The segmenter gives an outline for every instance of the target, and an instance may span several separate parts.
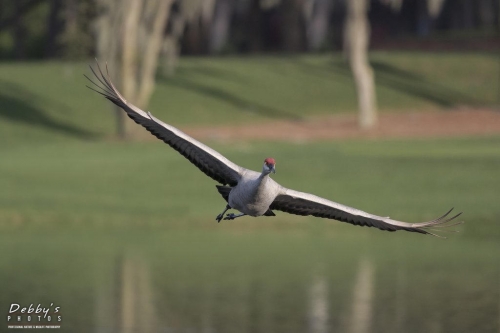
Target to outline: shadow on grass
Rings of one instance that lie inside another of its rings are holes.
[[[40,108],[36,105],[42,102],[47,102],[44,99],[14,84],[0,81],[0,118],[13,122],[23,123],[32,126],[43,127],[51,131],[57,132],[83,139],[91,139],[96,138],[97,134],[87,130],[60,121],[48,115]],[[67,106],[58,105],[54,108],[68,110]],[[50,102],[53,106],[55,103]]]
[[[452,89],[435,82],[430,81],[418,74],[414,72],[398,68],[388,63],[372,59],[371,64],[375,72],[376,86],[383,86],[402,93],[429,101],[442,107],[449,108],[462,104],[475,105],[479,105],[483,104],[481,101],[463,92]],[[309,63],[297,58],[294,63],[304,72],[324,77],[324,75],[331,75],[325,71],[325,66],[320,66]],[[332,68],[334,73],[345,77],[352,78],[352,74],[348,64],[344,61],[334,61],[327,67]]]
[[[415,73],[397,68],[387,63],[378,61],[371,61],[371,64],[377,75],[376,79],[378,84],[385,86],[398,91],[424,99],[444,107],[452,107],[461,104],[466,104],[477,105],[482,103],[473,97],[456,90],[444,86],[435,82],[430,81]]]
[[[176,69],[175,78],[180,77],[185,79],[190,78],[201,75],[222,80],[231,82],[235,84],[239,84],[245,81],[245,77],[234,71],[228,69],[209,67],[202,65],[192,65],[188,67],[180,67]]]
[[[298,115],[278,109],[264,105],[260,103],[239,97],[234,94],[223,89],[200,83],[184,77],[177,75],[173,78],[159,77],[159,82],[169,85],[173,87],[180,88],[217,99],[233,106],[239,110],[245,112],[257,114],[264,117],[296,121],[302,121],[304,118]],[[216,70],[211,72],[204,72],[205,75],[217,75]]]

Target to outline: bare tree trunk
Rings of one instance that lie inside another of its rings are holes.
[[[163,40],[163,36],[173,0],[99,0],[101,16],[96,21],[98,57],[108,62],[112,74],[119,87],[123,92],[125,98],[141,108],[145,108],[154,90],[156,68]],[[117,111],[117,132],[120,138],[131,137],[136,127],[124,117],[123,112]]]
[[[45,58],[53,58],[56,54],[57,42],[56,42],[59,31],[60,33],[61,23],[59,18],[62,0],[52,0],[50,3],[50,12],[47,21],[47,25],[48,29],[47,34],[47,40],[45,46]]]
[[[229,0],[218,0],[215,5],[214,11],[214,15],[213,20],[210,31],[209,50],[212,54],[220,52],[225,45],[229,34],[229,31],[233,6],[233,1]]]
[[[75,54],[74,47],[76,43],[74,43],[75,37],[79,27],[77,22],[78,14],[78,5],[79,5],[77,0],[66,0],[64,4],[63,10],[64,18],[64,36],[66,47],[64,52],[66,57],[71,58]]]
[[[186,29],[183,41],[183,48],[188,52],[192,54],[207,54],[209,50],[209,45],[210,29],[212,22],[213,13],[216,2],[215,0],[184,0],[181,4],[180,14],[185,17]]]
[[[248,36],[248,48],[250,52],[255,53],[261,51],[263,46],[262,43],[262,16],[261,5],[259,0],[251,0],[250,9],[249,7],[247,21],[245,32],[245,35]]]
[[[314,51],[319,50],[324,44],[328,33],[330,13],[333,8],[333,2],[329,0],[310,0],[306,2],[305,14],[306,24],[306,30],[307,48]]]
[[[433,19],[437,18],[440,14],[444,4],[446,0],[427,0],[427,9],[429,14]]]
[[[138,32],[140,23],[140,16],[143,5],[143,0],[126,0],[122,2],[125,8],[123,20],[124,24],[122,32],[122,48],[121,71],[122,88],[123,94],[129,100],[135,100],[137,91],[136,92],[137,64]]]
[[[368,10],[369,0],[349,0],[347,3],[347,15],[345,24],[344,49],[347,55],[353,74],[356,86],[358,98],[359,116],[359,123],[362,128],[369,128],[374,127],[377,123],[377,114],[375,88],[373,71],[368,60],[368,50],[370,30],[367,14]]]
[[[143,50],[143,60],[140,77],[139,76],[140,87],[137,98],[137,105],[144,108],[147,104],[153,92],[155,83],[155,74],[158,62],[158,58],[160,53],[163,39],[163,34],[170,11],[171,1],[163,0],[159,0],[157,8],[156,7],[157,13],[153,21],[153,26],[148,39],[147,50]]]
[[[478,13],[479,15],[480,27],[485,27],[490,28],[494,27],[495,21],[495,9],[494,2],[491,0],[479,0],[478,6],[479,8]]]
[[[284,49],[288,52],[298,52],[304,50],[305,40],[305,30],[303,14],[304,10],[304,0],[289,0],[282,2],[283,10],[283,27],[284,25],[283,34]]]
[[[497,0],[497,31],[499,38],[500,36],[500,0]],[[500,109],[500,76],[499,78],[499,83],[498,88],[499,90],[497,94],[497,101]],[[500,62],[500,50],[499,53],[499,59],[498,59]],[[500,329],[499,328],[499,333],[500,333]],[[499,73],[500,75],[500,72]]]
[[[14,18],[14,54],[17,59],[21,59],[25,58],[25,41],[26,29],[23,20],[23,16],[22,7],[23,3],[20,1],[16,1],[15,7]]]
[[[168,34],[164,38],[161,52],[164,63],[162,67],[162,71],[164,75],[171,76],[173,75],[177,66],[178,60],[181,50],[180,40],[184,34],[184,30],[186,22],[186,18],[179,13],[174,13],[176,14],[171,14],[170,21],[170,30]]]
[[[416,9],[417,15],[417,21],[416,32],[419,37],[423,37],[427,36],[431,33],[433,22],[432,18],[429,14],[428,6],[426,3],[422,2],[417,2],[417,11]]]
[[[462,9],[463,28],[466,29],[470,29],[474,28],[475,19],[474,14],[474,2],[469,0],[462,0],[460,1]]]
[[[118,88],[121,89],[122,86],[121,73],[118,69],[118,60],[121,47],[121,43],[120,32],[122,28],[122,22],[121,17],[123,16],[124,6],[120,6],[120,2],[116,0],[98,0],[98,11],[99,15],[96,19],[94,26],[96,33],[96,50],[98,60],[107,62],[110,73],[113,73],[113,77]],[[116,134],[118,138],[125,139],[126,135],[125,125],[126,117],[123,112],[119,107],[112,105],[115,110],[116,122]]]
[[[187,53],[192,54],[199,55],[204,53],[203,36],[203,29],[200,17],[196,17],[193,21],[187,22],[185,34],[183,40],[182,39],[183,48]]]

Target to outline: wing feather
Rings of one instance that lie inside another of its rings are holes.
[[[305,216],[310,215],[317,217],[337,220],[339,221],[361,226],[375,227],[382,230],[391,231],[403,230],[425,234],[429,234],[441,237],[430,231],[446,231],[439,228],[455,226],[464,222],[457,222],[449,223],[462,214],[460,213],[451,217],[448,217],[452,209],[442,216],[431,221],[419,223],[408,223],[395,220],[367,213],[363,211],[350,207],[307,193],[296,191],[289,189],[283,189],[282,193],[276,197],[270,207],[273,210],[278,210],[292,214]]]
[[[98,63],[97,64],[98,73],[90,66],[92,72],[102,87],[87,77],[89,81],[102,91],[96,90],[88,86],[87,87],[97,92],[124,110],[128,116],[138,124],[142,126],[155,136],[169,145],[181,154],[208,176],[220,183],[224,185],[236,186],[242,175],[245,169],[235,164],[219,153],[184,133],[178,129],[161,121],[148,112],[142,110],[128,102],[124,98],[115,87],[109,77],[103,73]]]

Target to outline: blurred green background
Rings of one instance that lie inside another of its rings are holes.
[[[277,217],[244,218],[216,223],[215,218],[225,206],[212,181],[170,148],[158,140],[120,140],[116,135],[115,116],[109,102],[85,87],[90,63],[86,53],[70,56],[60,50],[46,60],[33,51],[24,59],[15,59],[0,28],[4,60],[0,65],[0,308],[5,319],[11,303],[61,306],[61,331],[84,332],[500,332],[500,135],[489,132],[439,138],[435,137],[286,141],[258,140],[202,140],[232,161],[246,168],[260,170],[262,158],[273,156],[278,162],[278,173],[272,177],[286,187],[312,193],[375,214],[411,222],[429,221],[452,208],[464,212],[458,233],[445,233],[445,239],[403,232],[390,233],[328,220],[277,213]],[[181,128],[267,124],[277,120],[299,122],[335,114],[353,114],[357,108],[354,82],[344,56],[332,46],[327,52],[305,53],[262,52],[251,54],[234,51],[222,56],[182,55],[173,76],[158,72],[149,110],[165,122]],[[375,72],[378,107],[382,114],[447,112],[451,118],[458,109],[469,108],[472,123],[475,109],[498,113],[500,68],[498,54],[491,50],[417,51],[407,48],[370,52],[370,63]],[[491,35],[469,30],[458,35],[468,41]],[[432,33],[426,41],[444,40],[458,31]],[[396,40],[413,41],[423,36],[400,36]],[[48,16],[49,5],[41,0],[43,13]],[[0,332],[8,331],[6,318],[0,325]]]
[[[123,300],[124,266],[130,265],[149,274],[148,282],[133,276],[131,285],[152,289],[146,302],[153,302],[156,327],[202,330],[208,327],[218,332],[247,331],[301,331],[310,326],[311,291],[317,278],[324,284],[329,327],[342,330],[350,328],[356,279],[364,261],[371,263],[371,331],[414,331],[493,332],[498,329],[500,230],[499,220],[500,156],[500,136],[429,139],[355,140],[298,144],[278,142],[206,142],[232,160],[247,168],[258,169],[263,156],[274,156],[280,165],[274,179],[290,188],[311,192],[370,212],[407,221],[431,220],[452,206],[464,212],[461,232],[445,240],[402,232],[390,233],[345,225],[338,222],[278,213],[278,217],[215,222],[214,218],[225,205],[211,181],[162,142],[119,142],[111,139],[113,116],[101,98],[84,87],[85,64],[73,63],[1,64],[1,79],[7,88],[1,91],[2,138],[0,166],[1,266],[2,303],[58,302],[64,311],[63,328],[72,331],[114,330]],[[195,90],[181,89],[167,82],[160,82],[151,103],[159,118],[175,123],[213,125],[218,118],[231,125],[228,113],[235,113],[234,122],[265,121],[264,117],[239,111],[235,106]],[[302,80],[326,80],[302,73],[294,63],[304,61],[317,65],[335,63],[335,59],[324,57],[231,60],[235,69],[224,67],[229,75],[254,75],[273,62],[295,69],[286,73]],[[413,108],[436,104],[389,87],[380,87],[381,104],[390,109],[396,103]],[[318,108],[304,109],[306,115],[324,112],[330,103],[352,108],[350,79],[342,77],[339,84],[346,92],[335,99],[325,91],[316,101]],[[464,98],[469,91],[459,93],[468,73],[461,75],[451,68],[448,75],[433,72],[426,75],[443,76],[443,86],[456,92],[447,98]],[[485,84],[474,97],[484,104],[494,97],[492,71],[485,69],[476,80]],[[202,63],[204,68],[222,66],[223,60],[186,59],[181,65],[180,74]],[[403,65],[412,58],[437,62],[443,57],[460,59],[460,55],[397,55],[393,56]],[[271,94],[267,106],[286,104],[293,93],[284,88],[283,95]],[[463,56],[476,61],[494,67],[493,59],[485,55]],[[190,79],[197,84],[208,84],[210,78],[199,75]],[[203,102],[211,119],[205,119],[196,107]],[[228,81],[219,78],[214,87],[223,90]],[[257,94],[265,95],[265,87],[256,86]],[[239,69],[245,65],[253,69],[248,72]],[[453,84],[445,82],[454,74]],[[146,292],[138,291],[138,301]]]

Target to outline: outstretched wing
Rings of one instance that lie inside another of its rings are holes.
[[[224,185],[236,186],[244,169],[230,161],[219,153],[189,136],[173,126],[164,123],[156,118],[150,113],[142,110],[130,103],[120,94],[111,81],[108,72],[105,76],[98,64],[97,65],[99,76],[90,65],[90,68],[97,79],[101,84],[100,86],[86,76],[100,91],[88,86],[87,87],[97,92],[124,110],[128,116],[137,123],[141,125],[158,138],[162,140],[181,154],[208,176],[220,183]]]
[[[360,210],[336,203],[314,195],[288,189],[284,189],[282,193],[276,197],[273,203],[271,204],[270,209],[277,210],[293,214],[306,216],[311,215],[317,217],[332,219],[353,224],[354,225],[374,227],[382,230],[391,231],[403,230],[425,234],[429,234],[440,237],[430,231],[449,231],[440,229],[463,223],[457,222],[448,223],[462,214],[460,213],[450,218],[446,218],[452,210],[449,211],[444,215],[432,221],[419,223],[408,223],[390,219],[389,217],[383,217],[370,214]]]

